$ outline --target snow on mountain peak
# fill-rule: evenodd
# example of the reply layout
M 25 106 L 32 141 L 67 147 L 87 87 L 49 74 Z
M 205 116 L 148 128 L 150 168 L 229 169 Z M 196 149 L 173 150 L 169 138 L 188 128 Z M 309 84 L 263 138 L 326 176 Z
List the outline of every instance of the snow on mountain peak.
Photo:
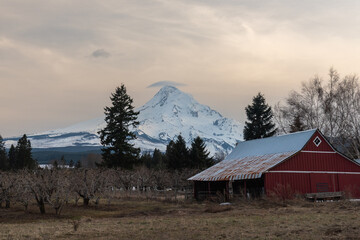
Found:
M 145 105 L 138 109 L 140 112 L 138 119 L 140 123 L 138 130 L 139 139 L 136 141 L 141 141 L 143 135 L 147 138 L 157 139 L 165 146 L 170 140 L 174 140 L 180 133 L 184 138 L 189 146 L 192 140 L 198 136 L 204 139 L 210 152 L 214 154 L 219 151 L 227 153 L 230 152 L 237 142 L 242 139 L 242 126 L 237 122 L 233 120 L 225 118 L 218 112 L 205 105 L 200 104 L 190 95 L 181 91 L 175 87 L 171 86 L 165 86 L 149 101 Z M 160 150 L 165 150 L 165 147 L 161 147 Z M 145 147 L 146 143 L 140 145 Z
M 168 97 L 169 95 L 175 93 L 173 92 L 182 93 L 179 89 L 173 86 L 168 85 L 163 87 L 162 87 L 155 96 L 159 95 L 162 96 Z
M 175 87 L 173 86 L 163 86 L 155 95 L 152 99 L 147 102 L 144 106 L 140 108 L 140 110 L 144 108 L 145 107 L 154 107 L 158 105 L 162 106 L 168 103 L 182 101 L 192 102 L 194 100 L 192 96 L 181 91 Z

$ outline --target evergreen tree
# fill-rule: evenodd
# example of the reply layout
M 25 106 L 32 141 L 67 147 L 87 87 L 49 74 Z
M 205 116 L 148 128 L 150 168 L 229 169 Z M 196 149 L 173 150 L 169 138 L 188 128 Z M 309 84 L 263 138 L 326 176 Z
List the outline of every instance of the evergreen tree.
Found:
M 276 132 L 275 124 L 272 121 L 273 116 L 272 112 L 271 107 L 266 104 L 264 96 L 259 92 L 258 95 L 253 98 L 253 102 L 245 108 L 248 121 L 245 122 L 244 133 L 244 139 L 249 140 L 268 137 L 273 136 Z
M 23 168 L 31 169 L 35 169 L 37 166 L 37 162 L 32 158 L 32 154 L 31 152 L 32 150 L 30 140 L 28 140 L 26 134 L 24 134 L 22 138 L 19 139 L 17 145 L 15 149 L 15 157 L 16 155 L 15 168 L 18 169 L 25 169 Z
M 17 162 L 16 155 L 16 150 L 13 144 L 12 144 L 9 150 L 8 156 L 9 162 L 9 168 L 12 170 L 16 169 L 17 164 L 16 160 Z
M 191 165 L 192 168 L 202 169 L 206 169 L 214 164 L 214 162 L 213 158 L 209 157 L 209 153 L 206 149 L 205 143 L 204 142 L 200 137 L 196 137 L 193 141 L 191 145 L 190 153 Z
M 69 168 L 73 168 L 74 166 L 74 161 L 71 159 L 69 162 Z
M 170 165 L 170 161 L 169 159 L 174 156 L 171 156 L 175 154 L 173 154 L 174 150 L 175 146 L 174 148 L 175 142 L 172 140 L 170 140 L 170 141 L 166 147 L 165 155 L 164 157 L 166 168 L 169 169 L 171 164 Z
M 147 152 L 143 154 L 142 155 L 140 158 L 140 162 L 148 168 L 151 169 L 164 169 L 166 168 L 165 157 L 164 155 L 159 149 L 155 148 L 153 153 L 151 156 L 151 154 Z
M 78 160 L 75 165 L 75 169 L 76 167 L 77 169 L 82 168 L 82 165 L 80 160 Z
M 150 153 L 146 152 L 147 153 L 142 154 L 140 158 L 140 160 L 141 164 L 145 165 L 148 168 L 153 168 L 154 166 L 152 161 L 152 157 Z
M 106 127 L 99 132 L 102 145 L 103 145 L 102 152 L 103 161 L 101 165 L 108 167 L 119 167 L 127 169 L 131 169 L 136 162 L 140 153 L 140 149 L 134 147 L 134 145 L 128 142 L 136 138 L 136 136 L 130 129 L 131 127 L 135 127 L 140 123 L 136 121 L 138 112 L 134 111 L 134 107 L 132 106 L 133 100 L 126 92 L 126 87 L 122 84 L 121 87 L 117 87 L 115 91 L 110 98 L 112 103 L 112 107 L 105 107 L 105 117 Z
M 55 169 L 59 169 L 59 165 L 57 160 L 54 160 L 52 164 L 52 168 Z
M 181 135 L 179 135 L 176 141 L 170 141 L 170 142 L 167 147 L 166 152 L 166 156 L 167 160 L 168 168 L 174 170 L 178 170 L 191 167 L 189 159 L 189 154 L 185 141 Z
M 66 164 L 65 156 L 63 155 L 62 155 L 60 160 L 60 164 L 58 164 L 62 167 L 60 168 L 64 168 Z
M 5 144 L 1 135 L 0 136 L 0 170 L 8 170 L 9 166 L 9 162 L 6 151 L 4 144 Z
M 158 149 L 156 147 L 153 153 L 152 160 L 152 161 L 155 167 L 155 168 L 160 169 L 164 169 L 166 168 L 165 163 L 165 158 L 164 154 Z

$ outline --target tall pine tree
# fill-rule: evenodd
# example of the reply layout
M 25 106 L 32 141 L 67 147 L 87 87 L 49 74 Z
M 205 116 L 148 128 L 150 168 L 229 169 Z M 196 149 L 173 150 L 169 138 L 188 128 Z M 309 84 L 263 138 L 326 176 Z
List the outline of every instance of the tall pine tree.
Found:
M 12 144 L 9 150 L 8 154 L 9 164 L 9 168 L 13 170 L 14 168 L 15 170 L 17 165 L 16 160 L 16 150 L 13 144 Z
M 152 157 L 150 153 L 148 152 L 146 152 L 142 154 L 139 159 L 140 163 L 144 165 L 148 168 L 149 168 L 149 169 L 154 167 L 154 165 L 152 161 L 153 158 Z
M 2 137 L 0 134 L 0 170 L 8 170 L 9 168 L 9 163 L 6 151 L 4 144 L 4 142 Z
M 167 145 L 166 154 L 167 164 L 169 169 L 176 170 L 180 170 L 186 168 L 191 168 L 191 165 L 189 159 L 189 152 L 186 146 L 186 142 L 185 141 L 181 135 L 179 135 L 176 141 L 169 141 L 171 142 Z
M 25 169 L 23 168 L 31 169 L 35 169 L 37 166 L 37 162 L 32 157 L 32 149 L 30 140 L 28 140 L 26 134 L 24 134 L 22 138 L 19 139 L 17 145 L 15 149 L 15 168 L 18 169 Z
M 276 132 L 275 124 L 272 121 L 273 116 L 272 112 L 271 107 L 266 104 L 264 96 L 259 92 L 258 95 L 253 98 L 253 102 L 245 108 L 248 121 L 245 122 L 244 132 L 244 139 L 249 140 L 269 137 L 274 135 Z
M 136 121 L 138 112 L 134 111 L 134 107 L 132 105 L 133 101 L 131 97 L 127 94 L 125 86 L 122 83 L 121 86 L 116 88 L 115 92 L 110 97 L 113 106 L 104 108 L 106 127 L 99 132 L 101 142 L 104 147 L 102 149 L 102 154 L 103 160 L 102 165 L 106 167 L 119 167 L 127 169 L 131 169 L 137 161 L 140 151 L 140 149 L 133 147 L 135 146 L 129 142 L 137 137 L 131 130 L 131 126 L 135 128 L 140 122 Z
M 193 141 L 191 145 L 190 153 L 191 165 L 192 168 L 202 169 L 206 169 L 214 164 L 214 162 L 213 158 L 209 157 L 209 153 L 206 149 L 205 143 L 204 142 L 200 137 L 196 137 Z
M 155 168 L 160 169 L 164 169 L 166 168 L 165 164 L 164 160 L 165 162 L 165 158 L 164 154 L 158 149 L 156 147 L 153 153 L 152 159 L 153 163 L 155 166 Z

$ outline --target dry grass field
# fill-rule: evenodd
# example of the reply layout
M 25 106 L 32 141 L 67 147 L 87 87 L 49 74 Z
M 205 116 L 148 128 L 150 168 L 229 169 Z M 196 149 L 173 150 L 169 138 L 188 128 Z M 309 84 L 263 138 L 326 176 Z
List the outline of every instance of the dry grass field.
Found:
M 35 205 L 31 206 L 28 213 L 24 213 L 22 206 L 13 206 L 9 209 L 0 208 L 0 239 L 130 239 L 134 240 L 141 239 L 151 240 L 160 239 L 360 239 L 360 203 L 346 201 L 319 203 L 313 203 L 302 201 L 292 201 L 285 204 L 272 201 L 260 200 L 248 202 L 237 202 L 229 206 L 220 206 L 214 203 L 206 202 L 201 203 L 193 202 L 168 202 L 140 200 L 119 200 L 108 206 L 103 202 L 99 207 L 91 206 L 86 208 L 69 204 L 64 209 L 61 216 L 55 216 L 51 208 L 47 208 L 48 213 L 41 215 Z

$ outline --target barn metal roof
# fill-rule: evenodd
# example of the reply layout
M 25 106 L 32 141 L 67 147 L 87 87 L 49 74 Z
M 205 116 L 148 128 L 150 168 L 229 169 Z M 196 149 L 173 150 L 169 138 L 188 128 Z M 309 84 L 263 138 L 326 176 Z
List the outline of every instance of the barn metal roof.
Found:
M 224 161 L 243 158 L 243 157 L 254 156 L 259 156 L 267 154 L 280 153 L 294 151 L 300 151 L 305 145 L 311 137 L 317 131 L 315 129 L 299 132 L 283 135 L 273 137 L 251 140 L 247 141 L 239 142 L 235 149 L 228 155 Z
M 316 131 L 316 129 L 305 131 L 279 136 L 240 142 L 234 150 L 221 162 L 211 167 L 188 179 L 188 180 L 199 181 L 212 181 L 235 180 L 260 178 L 263 172 L 264 172 L 298 152 L 303 148 Z
M 296 153 L 296 150 L 291 152 L 270 154 L 266 154 L 261 156 L 253 156 L 245 157 L 238 159 L 223 161 L 211 167 L 188 179 L 188 180 L 201 181 L 215 181 L 234 180 L 251 179 L 260 178 L 263 172 Z

